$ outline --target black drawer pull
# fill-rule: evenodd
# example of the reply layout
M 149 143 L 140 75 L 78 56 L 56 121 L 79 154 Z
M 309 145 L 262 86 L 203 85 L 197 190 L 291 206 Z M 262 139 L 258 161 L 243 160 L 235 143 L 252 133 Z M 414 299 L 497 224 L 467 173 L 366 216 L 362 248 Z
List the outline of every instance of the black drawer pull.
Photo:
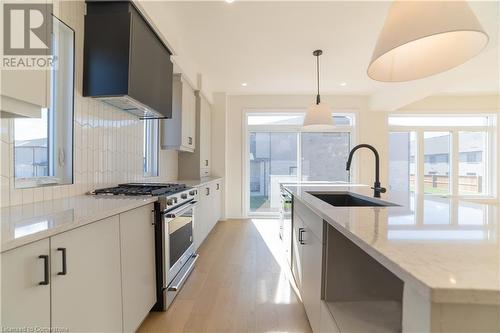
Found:
M 299 242 L 302 246 L 303 245 L 305 244 L 303 240 L 303 234 L 305 231 L 305 229 L 303 228 L 299 228 Z
M 38 259 L 43 259 L 44 261 L 44 280 L 40 282 L 39 281 L 39 285 L 48 285 L 49 283 L 49 256 L 47 255 L 39 255 Z
M 67 273 L 66 253 L 66 248 L 59 247 L 61 248 L 57 248 L 57 251 L 61 251 L 62 255 L 62 271 L 58 272 L 57 275 L 66 275 Z

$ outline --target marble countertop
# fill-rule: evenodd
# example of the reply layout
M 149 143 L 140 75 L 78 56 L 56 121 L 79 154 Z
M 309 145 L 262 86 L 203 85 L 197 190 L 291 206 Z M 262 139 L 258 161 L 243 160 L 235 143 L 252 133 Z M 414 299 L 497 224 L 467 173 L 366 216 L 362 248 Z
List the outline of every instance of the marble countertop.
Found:
M 14 248 L 90 223 L 157 201 L 156 197 L 137 197 L 82 195 L 78 196 L 55 200 L 38 202 L 30 204 L 0 208 L 1 252 L 7 251 Z M 205 177 L 197 180 L 186 180 L 168 181 L 168 183 L 177 183 L 195 187 L 202 186 L 221 179 L 221 177 Z
M 400 205 L 392 207 L 334 207 L 313 196 L 308 192 L 351 192 L 372 197 L 374 192 L 368 186 L 337 184 L 303 184 L 283 184 L 284 188 L 300 201 L 405 282 L 410 284 L 425 297 L 435 302 L 500 304 L 500 249 L 499 206 L 443 197 L 416 195 L 394 192 L 383 196 L 382 200 Z
M 74 228 L 134 209 L 156 201 L 156 197 L 142 197 L 100 196 L 83 195 L 62 199 L 38 202 L 30 204 L 0 208 L 1 246 L 1 252 L 7 251 L 14 248 L 70 230 Z

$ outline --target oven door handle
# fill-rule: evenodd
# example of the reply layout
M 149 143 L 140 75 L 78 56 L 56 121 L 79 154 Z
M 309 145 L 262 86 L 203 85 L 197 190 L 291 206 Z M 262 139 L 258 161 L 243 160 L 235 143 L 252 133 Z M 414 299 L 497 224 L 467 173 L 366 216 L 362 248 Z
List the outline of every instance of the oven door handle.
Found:
M 197 201 L 191 201 L 190 203 L 185 206 L 183 206 L 173 211 L 166 213 L 165 212 L 165 217 L 168 218 L 175 218 L 182 215 L 184 213 L 190 209 L 192 209 L 195 204 L 196 206 Z

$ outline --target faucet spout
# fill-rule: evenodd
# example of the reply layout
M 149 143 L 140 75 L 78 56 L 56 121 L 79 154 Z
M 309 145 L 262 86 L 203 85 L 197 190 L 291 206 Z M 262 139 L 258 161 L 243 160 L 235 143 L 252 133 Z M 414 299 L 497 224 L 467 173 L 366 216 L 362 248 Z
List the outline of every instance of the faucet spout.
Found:
M 372 146 L 368 144 L 359 144 L 350 151 L 348 159 L 346 165 L 346 171 L 350 171 L 353 156 L 356 151 L 361 148 L 365 148 L 369 149 L 374 153 L 375 159 L 375 180 L 374 185 L 372 188 L 374 191 L 374 197 L 379 198 L 381 193 L 385 193 L 386 189 L 381 186 L 379 177 L 380 169 L 380 160 L 378 151 Z

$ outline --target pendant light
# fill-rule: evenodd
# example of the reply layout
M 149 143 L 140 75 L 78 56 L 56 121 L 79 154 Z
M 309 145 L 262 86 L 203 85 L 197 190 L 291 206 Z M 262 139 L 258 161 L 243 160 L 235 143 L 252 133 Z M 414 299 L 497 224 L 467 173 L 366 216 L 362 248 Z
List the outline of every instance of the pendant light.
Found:
M 488 36 L 466 1 L 419 1 L 395 0 L 390 9 L 379 37 L 368 70 L 368 75 L 374 80 L 386 82 L 400 82 L 418 79 L 437 74 L 461 65 L 481 52 L 488 43 Z
M 332 114 L 329 105 L 321 102 L 320 97 L 319 86 L 320 80 L 319 73 L 319 57 L 323 54 L 322 50 L 315 50 L 312 54 L 316 57 L 317 77 L 317 90 L 316 103 L 312 105 L 308 108 L 304 119 L 303 128 L 304 131 L 320 131 L 331 130 L 334 124 Z

